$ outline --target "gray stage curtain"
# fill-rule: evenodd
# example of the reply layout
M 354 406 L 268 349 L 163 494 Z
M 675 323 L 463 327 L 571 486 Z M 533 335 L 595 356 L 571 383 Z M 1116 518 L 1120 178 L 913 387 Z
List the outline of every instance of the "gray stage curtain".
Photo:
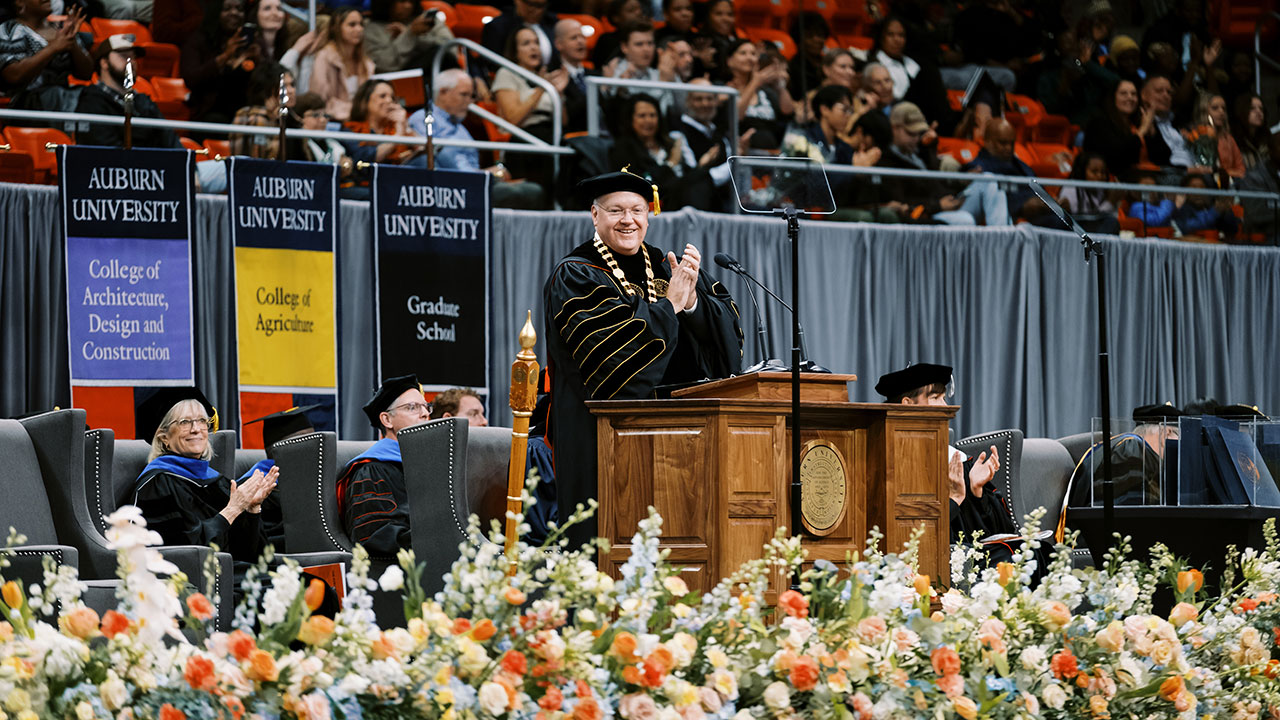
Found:
M 1073 235 L 1024 226 L 1006 229 L 896 226 L 803 222 L 801 240 L 801 306 L 811 358 L 834 371 L 857 374 L 851 393 L 857 401 L 879 401 L 873 389 L 879 375 L 915 361 L 942 362 L 956 367 L 957 434 L 965 435 L 1001 427 L 1020 427 L 1030 436 L 1059 436 L 1086 430 L 1097 409 L 1095 275 Z M 1280 385 L 1271 381 L 1280 351 L 1280 250 L 1106 238 L 1107 274 L 1114 416 L 1123 417 L 1136 405 L 1168 400 L 1180 405 L 1201 396 L 1254 404 L 1280 414 Z M 56 189 L 0 184 L 0 417 L 68 403 L 64 279 Z M 542 335 L 542 282 L 560 257 L 591 236 L 587 213 L 496 210 L 492 235 L 489 376 L 495 399 L 488 404 L 491 423 L 510 424 L 505 385 L 527 309 Z M 726 251 L 790 302 L 790 249 L 783 222 L 775 218 L 714 215 L 685 210 L 653 217 L 648 241 L 665 250 L 696 244 L 706 266 L 737 298 L 747 338 L 743 366 L 758 360 L 752 335 L 756 318 L 743 280 L 714 266 L 713 254 Z M 339 252 L 339 394 L 344 437 L 373 437 L 360 408 L 376 383 L 372 254 L 367 203 L 343 201 Z M 196 246 L 197 378 L 234 425 L 235 358 L 232 307 L 232 259 L 224 197 L 199 196 Z M 776 302 L 761 296 L 773 357 L 790 359 L 790 316 Z

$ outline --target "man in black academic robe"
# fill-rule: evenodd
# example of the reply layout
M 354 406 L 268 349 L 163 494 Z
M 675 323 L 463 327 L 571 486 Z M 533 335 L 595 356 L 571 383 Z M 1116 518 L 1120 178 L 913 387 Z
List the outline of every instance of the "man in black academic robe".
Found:
M 1177 408 L 1168 403 L 1142 406 L 1134 409 L 1132 416 L 1135 426 L 1134 430 L 1114 436 L 1110 443 L 1114 505 L 1163 505 L 1163 495 L 1160 482 L 1161 460 L 1167 439 L 1177 439 L 1177 420 L 1183 413 Z M 1085 454 L 1075 468 L 1069 482 L 1068 504 L 1073 507 L 1101 506 L 1103 502 L 1103 487 L 1104 481 L 1102 443 L 1096 443 Z
M 384 436 L 370 448 L 349 463 L 339 478 L 337 486 L 338 511 L 344 529 L 351 541 L 362 545 L 372 557 L 385 560 L 394 558 L 401 548 L 412 549 L 410 530 L 410 512 L 400 449 L 396 434 L 406 428 L 429 420 L 429 408 L 414 375 L 387 379 L 363 409 L 373 425 Z
M 597 496 L 596 421 L 585 405 L 586 400 L 654 398 L 657 386 L 726 377 L 740 370 L 742 338 L 737 308 L 725 288 L 700 269 L 700 254 L 693 245 L 686 245 L 681 259 L 645 244 L 650 198 L 657 200 L 657 188 L 635 174 L 621 172 L 597 176 L 578 184 L 583 197 L 590 199 L 595 238 L 579 246 L 556 266 L 544 287 L 545 326 L 552 386 L 548 439 L 554 454 L 559 523 L 563 524 L 578 506 Z M 597 535 L 595 518 L 574 527 L 568 534 L 573 549 Z

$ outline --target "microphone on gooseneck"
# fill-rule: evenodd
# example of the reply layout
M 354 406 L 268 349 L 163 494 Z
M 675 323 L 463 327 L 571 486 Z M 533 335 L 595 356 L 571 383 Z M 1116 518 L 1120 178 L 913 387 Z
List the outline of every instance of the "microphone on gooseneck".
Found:
M 747 271 L 738 260 L 726 253 L 721 252 L 715 254 L 714 259 L 717 265 L 736 273 L 758 286 L 789 311 L 793 311 L 789 304 Z M 830 373 L 830 371 L 808 359 L 803 326 L 799 329 L 801 349 L 801 370 L 808 372 Z M 790 370 L 785 364 L 778 360 L 769 360 L 756 364 L 764 367 L 753 366 L 743 372 L 752 372 L 762 370 Z M 764 335 L 765 331 L 761 320 L 759 306 L 752 291 L 752 298 L 757 310 L 757 331 L 760 336 L 760 342 L 764 342 Z M 761 349 L 761 358 L 766 357 L 767 352 Z
M 748 283 L 748 291 L 755 309 L 756 329 L 756 342 L 759 361 L 744 370 L 743 374 L 768 370 L 773 371 L 783 371 L 787 369 L 786 365 L 777 359 L 769 358 L 768 351 L 768 338 L 762 311 L 753 288 Z M 719 266 L 759 283 L 746 272 L 738 261 L 728 254 L 721 252 L 714 255 L 714 260 Z

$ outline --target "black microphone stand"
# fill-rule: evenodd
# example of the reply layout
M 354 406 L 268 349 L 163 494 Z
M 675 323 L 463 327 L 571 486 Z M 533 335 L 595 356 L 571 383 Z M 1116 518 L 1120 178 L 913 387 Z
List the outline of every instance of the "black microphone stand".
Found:
M 800 386 L 801 346 L 799 278 L 800 257 L 799 252 L 799 213 L 793 204 L 788 203 L 782 208 L 775 209 L 774 213 L 786 217 L 788 238 L 791 244 L 792 298 L 792 390 L 791 413 L 792 417 L 791 444 L 790 532 L 797 535 L 803 526 L 801 513 L 802 487 L 800 472 L 801 450 Z
M 793 307 L 743 268 L 740 262 L 731 258 L 727 259 L 725 263 L 721 264 L 717 256 L 717 263 L 746 279 L 757 286 L 789 312 L 794 313 Z M 800 367 L 803 372 L 828 373 L 832 372 L 811 360 L 808 354 L 805 331 L 801 322 L 799 326 L 799 336 L 801 355 Z M 777 360 L 768 360 L 772 367 L 763 369 L 772 370 L 790 371 L 790 367 Z M 743 371 L 745 373 L 753 372 L 761 369 L 754 366 Z M 763 329 L 758 327 L 758 332 L 764 333 Z M 762 352 L 761 357 L 765 357 L 767 353 Z M 756 301 L 753 294 L 752 299 Z

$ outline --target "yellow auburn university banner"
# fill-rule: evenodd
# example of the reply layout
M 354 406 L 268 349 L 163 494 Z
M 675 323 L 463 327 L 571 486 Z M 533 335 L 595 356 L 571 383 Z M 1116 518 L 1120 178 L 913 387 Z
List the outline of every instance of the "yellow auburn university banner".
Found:
M 302 405 L 320 405 L 308 414 L 317 430 L 336 430 L 336 279 L 334 263 L 338 214 L 335 165 L 230 158 L 229 175 L 229 205 L 235 254 L 236 298 L 241 425 L 257 417 Z M 242 433 L 245 447 L 262 447 L 259 434 Z

